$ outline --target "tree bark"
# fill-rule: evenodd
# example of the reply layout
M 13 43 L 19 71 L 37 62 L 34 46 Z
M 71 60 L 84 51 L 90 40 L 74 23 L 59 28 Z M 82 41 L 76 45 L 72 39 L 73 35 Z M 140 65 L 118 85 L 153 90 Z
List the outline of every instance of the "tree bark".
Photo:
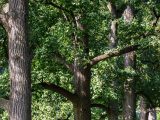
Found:
M 146 100 L 142 95 L 140 98 L 140 118 L 138 119 L 143 120 L 148 120 L 147 106 Z
M 114 18 L 111 22 L 109 37 L 110 45 L 108 46 L 112 49 L 116 47 L 117 47 L 117 42 L 118 44 L 117 37 L 117 32 L 118 24 L 116 19 L 117 17 L 117 9 L 115 5 L 111 2 L 109 2 L 107 6 L 111 14 L 112 18 Z M 111 99 L 108 104 L 109 107 L 108 112 L 108 120 L 118 120 L 118 103 L 117 99 Z M 117 82 L 115 79 L 112 81 L 113 87 L 113 89 L 116 94 L 117 90 L 116 92 L 117 85 Z
M 8 42 L 9 48 L 8 46 L 9 52 L 9 66 L 10 80 L 11 84 L 10 89 L 11 94 L 10 97 L 10 113 L 9 111 L 10 120 L 31 120 L 31 87 L 30 64 L 30 60 L 29 51 L 27 26 L 28 12 L 28 0 L 9 0 L 9 18 L 8 23 L 10 28 L 8 32 L 8 36 L 9 40 Z
M 135 118 L 136 112 L 135 114 L 136 107 L 136 103 L 135 86 L 135 78 L 133 77 L 128 77 L 124 84 L 124 104 L 123 102 L 124 110 L 123 112 L 124 116 L 124 120 L 134 120 Z M 136 57 L 136 55 L 134 51 L 126 54 L 125 55 L 125 68 L 131 68 L 135 70 L 136 63 L 135 65 Z M 133 16 L 133 11 L 129 5 L 128 5 L 124 11 L 123 16 L 125 23 L 130 24 L 132 22 Z
M 135 87 L 135 79 L 134 77 L 130 77 L 129 79 L 128 77 L 124 84 L 124 104 L 123 102 L 124 106 L 124 120 L 134 120 L 135 118 L 136 102 Z M 127 53 L 125 56 L 125 67 L 130 67 L 134 68 L 135 64 L 135 52 L 129 52 L 131 53 Z
M 118 120 L 118 102 L 116 98 L 115 100 L 113 100 L 109 101 L 109 105 L 108 116 L 108 120 Z M 110 27 L 111 30 L 109 36 L 110 43 L 110 47 L 111 49 L 116 47 L 118 42 L 117 39 L 116 35 L 117 31 L 117 21 L 115 20 L 114 19 L 111 23 L 111 29 Z M 116 92 L 117 85 L 117 81 L 115 80 L 112 81 L 114 92 Z
M 117 21 L 115 20 L 114 19 L 111 23 L 111 29 L 110 27 L 111 30 L 109 36 L 110 43 L 110 47 L 111 49 L 116 47 L 118 42 L 117 39 L 116 32 L 117 34 Z
M 75 120 L 91 120 L 91 107 L 90 92 L 90 86 L 91 72 L 89 67 L 85 68 L 87 69 L 79 70 L 76 71 L 76 75 L 75 79 L 76 77 L 75 83 L 76 81 L 75 85 L 76 89 L 75 90 L 77 91 L 75 91 L 78 96 L 79 99 L 77 103 L 74 104 L 74 114 Z

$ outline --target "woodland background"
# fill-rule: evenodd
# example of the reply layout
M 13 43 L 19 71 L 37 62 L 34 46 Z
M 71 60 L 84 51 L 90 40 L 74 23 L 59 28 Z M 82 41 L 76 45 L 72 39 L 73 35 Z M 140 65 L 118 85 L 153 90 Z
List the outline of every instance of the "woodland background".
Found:
M 73 108 L 78 110 L 81 105 L 89 111 L 91 111 L 91 118 L 85 119 L 100 120 L 110 120 L 123 119 L 123 116 L 131 116 L 131 120 L 135 119 L 140 120 L 145 120 L 144 118 L 152 115 L 154 119 L 157 115 L 157 120 L 160 120 L 160 114 L 159 110 L 160 104 L 160 19 L 160 0 L 115 0 L 111 1 L 103 0 L 29 0 L 29 21 L 28 25 L 29 31 L 29 36 L 30 54 L 32 57 L 31 69 L 32 89 L 32 120 L 73 120 L 80 113 L 74 112 Z M 3 26 L 0 29 L 0 98 L 8 98 L 10 92 L 10 88 L 8 64 L 8 40 L 6 32 Z M 7 120 L 8 116 L 7 112 L 0 108 L 0 119 Z M 0 4 L 1 8 L 5 5 L 7 1 L 0 0 Z M 130 110 L 133 112 L 124 112 Z M 86 96 L 83 96 L 83 91 Z M 77 103 L 77 98 L 80 100 Z M 82 82 L 83 80 L 88 82 Z M 130 108 L 126 106 L 132 106 Z M 88 117 L 90 115 L 88 111 Z M 82 115 L 86 113 L 81 113 Z M 81 120 L 86 120 L 82 118 Z

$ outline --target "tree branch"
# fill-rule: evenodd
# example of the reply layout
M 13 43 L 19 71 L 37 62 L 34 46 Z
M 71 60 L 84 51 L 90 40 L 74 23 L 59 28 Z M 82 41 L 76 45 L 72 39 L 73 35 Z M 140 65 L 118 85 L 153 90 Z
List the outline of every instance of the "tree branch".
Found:
M 0 108 L 1 108 L 9 112 L 9 100 L 2 98 L 0 98 Z
M 60 94 L 69 100 L 73 103 L 77 103 L 78 99 L 78 97 L 74 94 L 59 86 L 51 83 L 43 82 L 39 84 L 41 85 L 41 86 L 46 89 L 56 92 Z
M 153 23 L 153 27 L 156 27 L 159 19 L 160 18 L 160 14 L 158 14 L 155 8 L 156 7 L 153 7 L 153 11 L 152 9 L 154 15 L 156 19 Z
M 56 60 L 62 64 L 72 72 L 74 71 L 73 64 L 68 64 L 65 57 L 64 58 L 61 54 L 53 52 L 55 53 L 53 53 L 55 56 Z
M 91 104 L 91 108 L 95 107 L 105 110 L 107 112 L 108 111 L 108 107 L 104 106 L 106 105 L 96 103 L 92 103 L 94 104 Z
M 45 3 L 46 5 L 50 5 L 60 10 L 62 10 L 71 14 L 73 13 L 71 11 L 67 9 L 62 6 L 60 6 L 48 0 L 46 0 Z
M 105 60 L 112 57 L 119 56 L 123 54 L 128 53 L 134 51 L 138 49 L 139 45 L 132 45 L 134 46 L 129 46 L 119 50 L 120 49 L 113 49 L 108 51 L 108 52 L 101 55 L 95 57 L 89 62 L 90 66 L 92 66 L 100 62 L 101 61 Z
M 112 3 L 112 1 L 108 1 L 110 2 L 107 4 L 107 7 L 109 11 L 113 17 L 117 18 L 117 9 L 115 5 L 115 4 Z

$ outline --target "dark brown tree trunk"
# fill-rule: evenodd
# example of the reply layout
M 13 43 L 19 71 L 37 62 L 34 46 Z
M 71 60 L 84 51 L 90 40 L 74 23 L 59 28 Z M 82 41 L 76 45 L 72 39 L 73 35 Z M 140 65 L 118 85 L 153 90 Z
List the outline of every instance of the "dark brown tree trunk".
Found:
M 134 79 L 128 79 L 125 84 L 124 89 L 125 89 L 124 94 L 124 120 L 134 120 L 135 118 L 135 106 L 136 108 L 135 99 L 136 101 L 135 97 L 135 93 L 134 95 L 135 90 L 134 87 L 134 83 L 133 82 L 135 81 L 131 81 Z
M 118 120 L 118 104 L 117 100 L 111 100 L 113 101 L 109 102 L 108 116 L 108 120 Z
M 79 99 L 77 103 L 74 104 L 74 110 L 75 120 L 91 120 L 91 108 L 90 93 L 90 84 L 91 74 L 90 74 L 91 72 L 89 67 L 85 68 L 87 69 L 79 70 L 77 70 L 76 73 L 76 79 L 75 77 L 76 81 L 75 79 L 76 85 L 75 84 L 76 90 L 76 94 L 77 94 Z
M 11 90 L 10 101 L 10 113 L 9 111 L 10 120 L 31 120 L 31 86 L 30 67 L 30 62 L 29 49 L 28 40 L 27 27 L 28 5 L 28 1 L 26 0 L 9 0 L 9 20 L 8 22 L 10 27 L 8 33 L 9 41 L 8 46 L 9 44 L 9 71 L 10 75 L 11 87 L 10 92 Z
M 123 113 L 124 115 L 124 120 L 134 120 L 136 116 L 135 117 L 136 113 L 135 114 L 136 107 L 136 103 L 135 86 L 135 78 L 133 77 L 128 77 L 125 82 L 124 85 L 124 99 L 123 103 L 124 109 Z M 130 69 L 131 69 L 135 70 L 135 66 L 136 56 L 135 52 L 132 52 L 125 54 L 125 58 L 124 56 L 125 62 L 125 68 Z M 133 11 L 131 7 L 129 6 L 128 5 L 123 14 L 124 21 L 128 24 L 129 26 L 132 21 L 133 17 Z

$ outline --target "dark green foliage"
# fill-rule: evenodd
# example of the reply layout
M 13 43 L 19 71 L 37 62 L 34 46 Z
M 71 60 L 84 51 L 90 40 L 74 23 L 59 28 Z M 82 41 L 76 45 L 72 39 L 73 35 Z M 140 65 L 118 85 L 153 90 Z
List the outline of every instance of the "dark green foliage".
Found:
M 103 1 L 96 0 L 92 1 L 88 0 L 56 0 L 52 1 L 55 5 L 59 6 L 59 8 L 49 4 L 51 0 L 47 2 L 38 0 L 36 1 L 30 0 L 29 19 L 29 35 L 31 50 L 31 54 L 33 54 L 32 67 L 32 112 L 33 120 L 62 120 L 64 119 L 73 120 L 73 106 L 66 98 L 52 91 L 44 90 L 41 86 L 37 85 L 42 82 L 50 82 L 62 87 L 74 93 L 73 86 L 73 76 L 70 71 L 66 68 L 56 59 L 56 55 L 60 54 L 65 57 L 68 63 L 72 63 L 75 56 L 78 56 L 82 60 L 78 62 L 82 66 L 95 56 L 106 52 L 109 48 L 109 44 L 108 35 L 110 31 L 110 26 L 112 18 L 107 8 L 108 1 L 101 0 Z M 135 16 L 133 22 L 130 26 L 126 25 L 121 16 L 117 19 L 118 23 L 118 49 L 128 45 L 139 44 L 141 45 L 140 50 L 137 51 L 137 70 L 129 69 L 124 69 L 123 60 L 122 56 L 105 61 L 98 64 L 92 68 L 91 91 L 92 97 L 91 99 L 93 103 L 99 103 L 105 105 L 105 108 L 109 106 L 110 101 L 118 100 L 118 107 L 120 116 L 121 118 L 122 112 L 123 85 L 127 77 L 133 76 L 137 77 L 136 89 L 137 95 L 146 94 L 152 101 L 154 107 L 160 107 L 160 87 L 160 63 L 159 65 L 160 57 L 160 45 L 158 32 L 160 31 L 160 23 L 158 20 L 156 28 L 152 24 L 156 19 L 156 18 L 152 10 L 154 8 L 158 15 L 160 14 L 159 9 L 160 5 L 155 3 L 159 1 L 145 0 L 140 1 L 136 0 L 129 3 L 134 7 Z M 6 34 L 1 26 L 0 31 L 0 66 L 4 67 L 5 71 L 3 74 L 0 74 L 0 97 L 4 97 L 8 96 L 9 86 L 7 67 L 7 39 Z M 73 24 L 73 15 L 78 17 L 82 12 L 85 16 L 80 16 L 86 18 L 79 21 L 87 24 L 87 30 L 89 38 L 89 48 L 90 46 L 89 56 L 85 55 L 83 51 L 83 43 L 78 41 L 76 55 L 75 54 L 72 36 L 74 32 L 81 41 L 83 32 L 75 27 Z M 96 120 L 103 116 L 107 116 L 107 111 L 99 108 L 92 108 L 92 119 Z M 126 6 L 126 0 L 113 0 L 115 4 L 121 14 Z M 0 118 L 7 120 L 5 113 L 1 110 Z M 113 81 L 116 81 L 116 89 L 113 89 Z M 0 5 L 4 2 L 0 1 Z

